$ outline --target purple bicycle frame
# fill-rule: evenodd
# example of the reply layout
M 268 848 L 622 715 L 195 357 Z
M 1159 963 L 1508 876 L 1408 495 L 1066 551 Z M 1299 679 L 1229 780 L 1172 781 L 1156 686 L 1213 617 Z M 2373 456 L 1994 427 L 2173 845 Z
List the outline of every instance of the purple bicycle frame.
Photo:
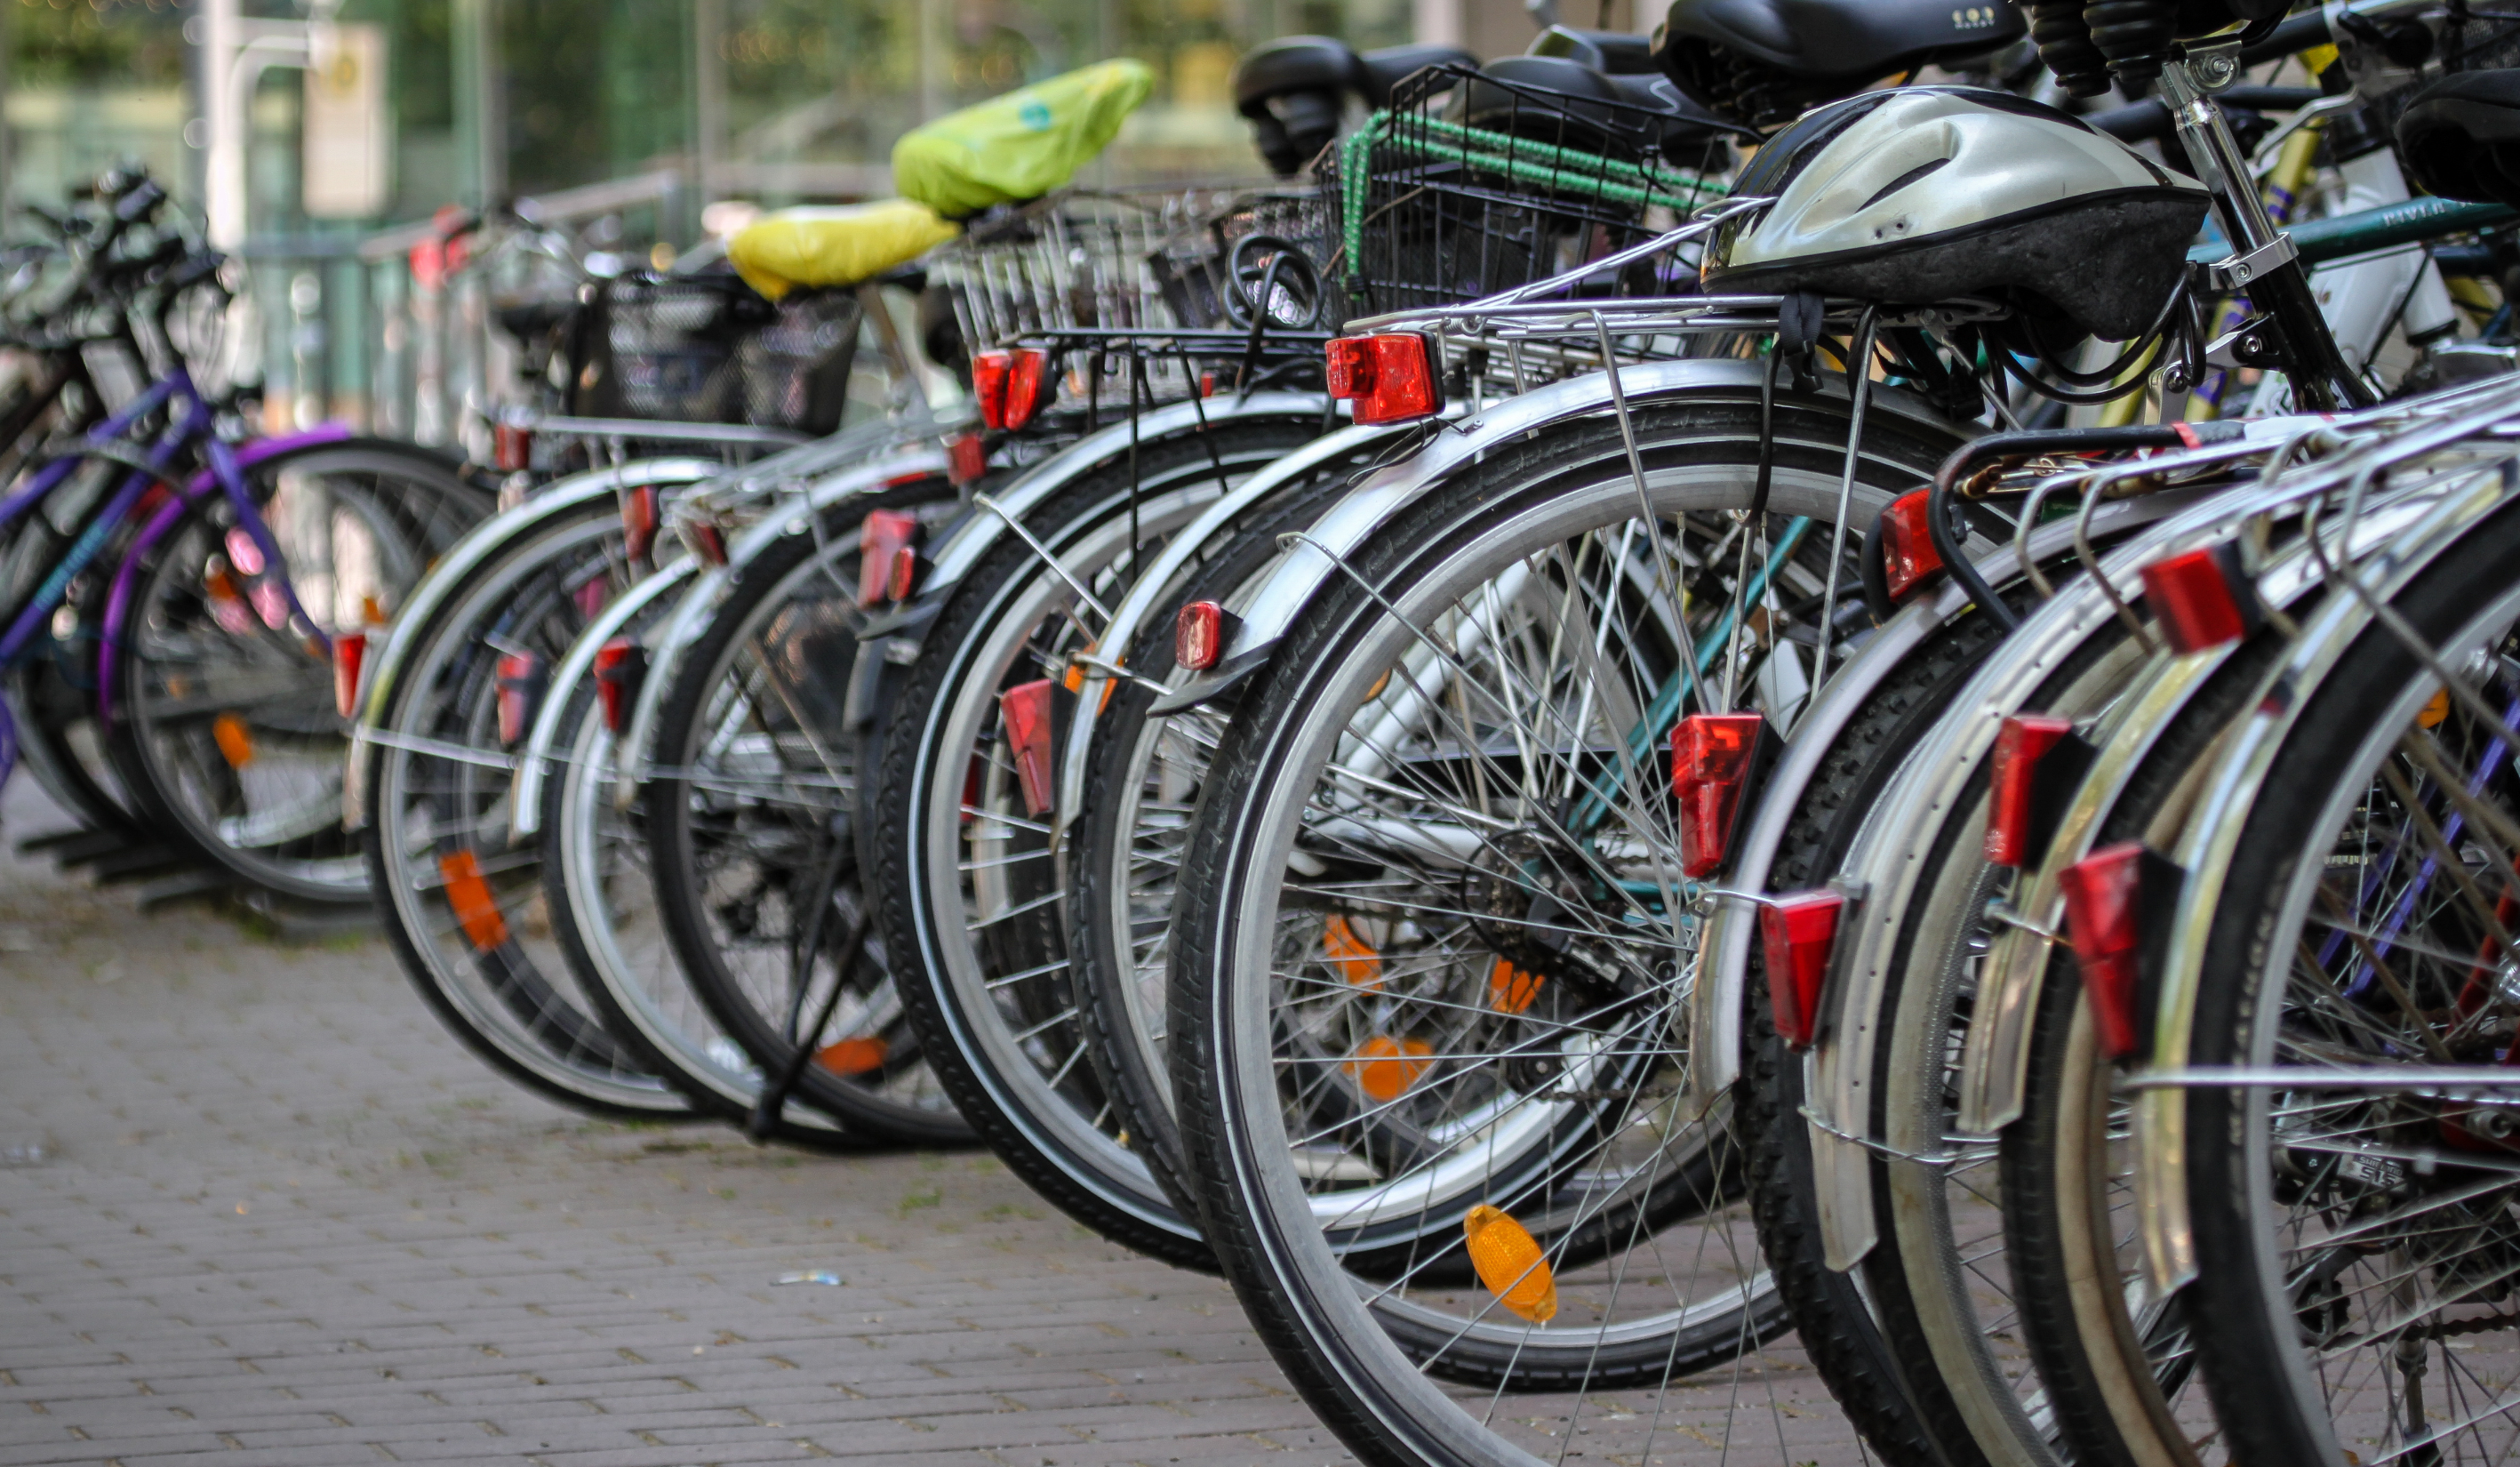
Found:
M 120 631 L 126 621 L 141 558 L 215 486 L 235 506 L 240 522 L 271 567 L 292 613 L 308 623 L 329 658 L 332 642 L 301 605 L 278 545 L 253 502 L 243 471 L 283 453 L 349 437 L 349 429 L 338 424 L 232 446 L 212 434 L 214 419 L 180 364 L 121 410 L 86 433 L 81 444 L 43 466 L 24 486 L 0 501 L 0 531 L 15 525 L 70 476 L 92 449 L 118 440 L 158 408 L 178 404 L 178 416 L 148 453 L 149 470 L 133 469 L 61 563 L 55 567 L 0 639 L 0 667 L 15 665 L 49 619 L 72 576 L 100 552 L 114 527 L 125 522 L 184 447 L 205 440 L 208 464 L 152 516 L 121 561 L 109 595 L 107 624 L 99 647 L 98 703 L 101 717 L 111 721 L 112 677 Z M 0 786 L 14 770 L 19 748 L 14 719 L 5 704 L 0 704 Z

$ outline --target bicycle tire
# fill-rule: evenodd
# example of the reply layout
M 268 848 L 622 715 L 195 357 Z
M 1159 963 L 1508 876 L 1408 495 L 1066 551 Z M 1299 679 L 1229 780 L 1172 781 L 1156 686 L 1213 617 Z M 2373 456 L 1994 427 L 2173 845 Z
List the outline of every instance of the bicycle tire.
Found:
M 993 700 L 1033 632 L 1025 609 L 1062 604 L 1073 593 L 1019 535 L 1003 538 L 959 581 L 922 634 L 922 652 L 890 690 L 873 737 L 877 796 L 862 834 L 881 930 L 913 1018 L 957 1106 L 1008 1167 L 1060 1211 L 1102 1237 L 1182 1267 L 1213 1267 L 1198 1227 L 1168 1201 L 1140 1152 L 1093 1118 L 1104 1101 L 1091 1066 L 1077 1067 L 1085 1037 L 1066 1029 L 1078 1004 L 1067 974 L 1061 907 L 1052 890 L 1047 842 L 992 816 L 1013 853 L 996 870 L 1049 895 L 1009 900 L 1010 915 L 983 919 L 990 949 L 969 939 L 961 865 L 935 832 L 960 826 L 948 785 L 996 746 L 978 731 L 995 711 L 968 699 Z M 1151 442 L 1080 478 L 1027 517 L 1025 531 L 1070 564 L 1067 573 L 1093 580 L 1110 573 L 1111 538 L 1144 510 L 1158 540 L 1224 486 L 1217 479 L 1251 472 L 1320 434 L 1321 419 L 1309 416 L 1277 420 L 1244 419 Z M 1036 1023 L 1070 1052 L 1050 1083 L 1013 1033 Z M 988 770 L 998 799 L 1011 799 L 1009 766 L 991 756 Z M 992 992 L 984 971 L 1036 977 Z M 1007 665 L 981 665 L 1008 636 Z M 1024 1004 L 1021 1021 L 1005 1011 Z

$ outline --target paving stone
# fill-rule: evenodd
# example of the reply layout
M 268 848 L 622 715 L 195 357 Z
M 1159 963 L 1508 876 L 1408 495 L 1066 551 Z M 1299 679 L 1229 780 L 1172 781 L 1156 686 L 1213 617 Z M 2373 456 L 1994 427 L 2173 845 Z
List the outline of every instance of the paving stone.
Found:
M 204 911 L 133 915 L 128 898 L 0 854 L 0 921 L 39 935 L 37 952 L 0 952 L 0 1142 L 40 1141 L 47 1161 L 0 1170 L 0 1467 L 118 1461 L 126 1467 L 338 1467 L 392 1461 L 497 1461 L 560 1467 L 672 1467 L 846 1458 L 860 1467 L 1095 1467 L 1350 1462 L 1272 1364 L 1221 1279 L 1160 1266 L 1084 1233 L 979 1152 L 817 1155 L 753 1146 L 711 1124 L 624 1125 L 564 1111 L 495 1076 L 447 1034 L 412 991 L 381 940 L 277 946 Z M 1796 1354 L 1778 1350 L 1741 1392 L 1737 1460 L 1858 1463 L 1853 1437 Z M 60 818 L 20 779 L 0 803 L 11 846 Z M 1720 1441 L 1728 1388 L 1676 1392 L 1673 1416 Z M 779 1274 L 828 1267 L 839 1287 L 774 1287 Z

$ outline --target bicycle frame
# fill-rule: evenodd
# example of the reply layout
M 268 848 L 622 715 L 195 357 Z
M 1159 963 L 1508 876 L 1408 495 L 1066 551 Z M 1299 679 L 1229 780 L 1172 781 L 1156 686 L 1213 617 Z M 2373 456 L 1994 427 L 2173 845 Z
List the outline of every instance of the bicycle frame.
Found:
M 156 485 L 175 489 L 149 519 L 117 568 L 99 649 L 98 711 L 110 724 L 115 655 L 141 557 L 213 489 L 226 496 L 267 565 L 291 614 L 306 621 L 329 659 L 331 638 L 305 614 L 276 540 L 252 500 L 244 470 L 281 453 L 350 436 L 347 428 L 337 425 L 256 441 L 239 449 L 214 435 L 215 415 L 197 390 L 186 368 L 177 364 L 120 411 L 85 434 L 78 444 L 43 466 L 26 485 L 0 503 L 0 531 L 14 526 L 69 479 L 80 463 L 96 456 L 126 464 L 130 461 L 108 451 L 162 409 L 170 418 L 140 466 L 135 464 L 0 635 L 0 669 L 17 665 L 65 599 L 70 582 L 101 556 L 116 530 L 140 511 Z M 6 709 L 0 707 L 0 785 L 16 766 L 17 729 Z M 181 454 L 202 447 L 208 466 L 177 486 L 166 475 Z

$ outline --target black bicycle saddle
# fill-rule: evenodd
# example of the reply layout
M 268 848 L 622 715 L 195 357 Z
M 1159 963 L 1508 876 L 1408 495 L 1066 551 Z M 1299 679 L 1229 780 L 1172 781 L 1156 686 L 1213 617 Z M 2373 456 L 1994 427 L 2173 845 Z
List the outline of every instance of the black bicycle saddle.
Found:
M 1526 49 L 1525 55 L 1561 58 L 1575 61 L 1601 72 L 1615 76 L 1655 75 L 1661 70 L 1652 54 L 1649 37 L 1629 32 L 1579 29 L 1555 23 L 1546 28 Z
M 2401 151 L 2415 180 L 2431 193 L 2444 198 L 2520 206 L 2520 69 L 2450 73 L 2415 93 L 2395 126 Z
M 1436 65 L 1476 66 L 1475 58 L 1459 48 L 1439 45 L 1406 45 L 1360 53 L 1336 38 L 1302 34 L 1267 41 L 1245 53 L 1236 66 L 1233 81 L 1237 109 L 1251 122 L 1255 146 L 1275 173 L 1290 176 L 1336 137 L 1347 95 L 1355 94 L 1376 109 L 1388 105 L 1393 86 L 1415 72 Z
M 2026 26 L 2016 8 L 2000 0 L 1956 4 L 1950 0 L 1674 0 L 1650 44 L 1664 70 L 1688 96 L 1722 115 L 1763 127 L 1782 121 L 1821 102 L 1838 99 L 1889 75 L 1982 55 L 2022 37 Z

